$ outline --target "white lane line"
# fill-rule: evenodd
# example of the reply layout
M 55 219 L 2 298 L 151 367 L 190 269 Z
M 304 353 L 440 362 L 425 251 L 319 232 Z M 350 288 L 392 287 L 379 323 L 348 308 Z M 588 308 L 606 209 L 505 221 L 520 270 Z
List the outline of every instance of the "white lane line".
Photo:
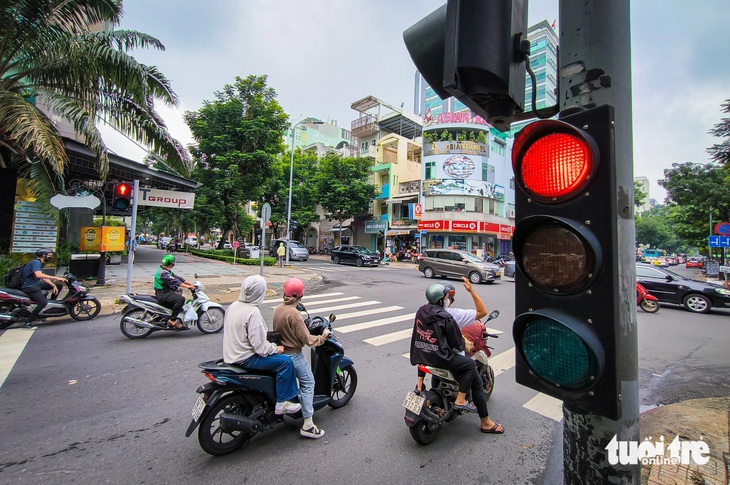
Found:
M 562 401 L 541 393 L 539 393 L 522 406 L 525 408 L 556 421 L 561 421 L 563 418 Z
M 494 372 L 495 377 L 499 375 L 503 372 L 515 366 L 515 348 L 513 347 L 505 351 L 496 355 L 491 356 L 488 360 L 489 364 L 492 368 Z
M 335 330 L 342 333 L 347 333 L 370 328 L 381 326 L 403 321 L 412 321 L 414 317 L 414 314 L 396 316 L 382 319 L 336 328 Z M 400 307 L 392 307 L 396 309 L 403 309 Z M 336 318 L 340 321 L 340 315 Z M 363 312 L 355 312 L 359 314 Z
M 340 314 L 336 314 L 337 321 L 364 316 L 374 315 L 375 314 L 393 311 L 400 310 L 404 307 L 396 306 L 386 306 L 367 310 L 353 312 Z
M 346 297 L 335 298 L 324 300 L 310 301 L 306 303 L 307 308 L 316 305 L 328 303 L 334 303 L 346 301 L 358 300 L 363 298 L 359 296 L 344 296 Z
M 386 334 L 376 337 L 364 340 L 364 342 L 375 346 L 379 346 L 394 342 L 401 340 L 410 339 L 412 333 L 412 329 L 408 327 L 408 329 L 397 332 Z
M 329 312 L 337 310 L 362 307 L 372 305 L 377 305 L 381 303 L 380 301 L 366 301 L 362 302 L 357 302 L 348 304 L 331 306 L 332 307 L 319 308 L 313 309 L 312 312 L 323 313 Z
M 331 292 L 333 293 L 328 293 L 312 295 L 306 295 L 301 299 L 307 301 L 315 299 L 328 297 L 342 295 L 344 294 L 341 292 Z M 281 303 L 283 297 L 277 297 L 279 298 L 264 300 L 261 304 Z
M 6 330 L 0 338 L 0 387 L 2 386 L 20 356 L 35 330 L 25 329 Z

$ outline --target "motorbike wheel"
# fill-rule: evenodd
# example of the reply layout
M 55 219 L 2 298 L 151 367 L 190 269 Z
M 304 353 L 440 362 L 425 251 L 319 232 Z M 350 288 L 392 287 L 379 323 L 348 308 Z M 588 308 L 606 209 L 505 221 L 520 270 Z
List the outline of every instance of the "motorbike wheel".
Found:
M 223 327 L 225 313 L 223 309 L 216 307 L 207 309 L 207 311 L 200 311 L 198 315 L 198 320 L 197 324 L 200 331 L 205 334 L 210 334 L 220 332 Z
M 232 394 L 225 397 L 215 404 L 208 415 L 203 419 L 199 426 L 198 435 L 199 444 L 205 452 L 215 456 L 220 456 L 233 451 L 239 447 L 253 436 L 253 433 L 245 433 L 241 431 L 236 431 L 226 432 L 221 428 L 220 415 L 224 413 L 235 414 L 245 416 L 249 416 L 252 412 L 251 406 L 243 396 L 236 394 Z
M 95 318 L 100 312 L 101 308 L 101 304 L 99 300 L 95 298 L 88 300 L 80 300 L 70 308 L 70 316 L 77 321 L 86 321 Z
M 329 406 L 333 408 L 340 408 L 346 405 L 353 397 L 356 389 L 358 380 L 356 371 L 353 365 L 337 370 L 335 377 L 335 381 L 333 385 Z
M 14 321 L 10 320 L 6 321 L 4 321 L 0 322 L 0 330 L 6 329 L 14 323 L 15 323 Z
M 648 313 L 656 313 L 659 309 L 660 307 L 658 302 L 656 301 L 647 300 L 643 299 L 640 303 L 640 308 L 644 311 Z
M 413 439 L 418 443 L 422 445 L 427 445 L 432 443 L 437 437 L 443 424 L 432 424 L 425 420 L 422 420 L 414 426 L 409 428 L 410 433 Z M 428 391 L 426 394 L 426 404 L 428 407 L 433 413 L 438 415 L 443 409 L 443 402 L 440 395 L 436 392 Z
M 489 400 L 491 396 L 494 389 L 495 379 L 494 372 L 491 366 L 487 365 L 485 370 L 480 373 L 480 376 L 485 384 L 484 388 L 485 400 Z
M 120 330 L 127 338 L 134 339 L 139 339 L 144 338 L 153 332 L 153 329 L 140 327 L 131 322 L 127 321 L 128 318 L 132 318 L 147 321 L 151 320 L 154 316 L 146 312 L 142 309 L 135 308 L 123 314 L 120 323 Z

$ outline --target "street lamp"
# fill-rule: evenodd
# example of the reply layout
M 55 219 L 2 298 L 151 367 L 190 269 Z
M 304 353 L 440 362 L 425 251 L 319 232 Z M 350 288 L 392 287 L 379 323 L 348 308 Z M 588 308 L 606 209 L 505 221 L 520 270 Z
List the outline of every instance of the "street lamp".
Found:
M 293 177 L 294 152 L 295 136 L 295 128 L 301 124 L 310 124 L 314 125 L 325 124 L 321 121 L 308 119 L 304 119 L 291 126 L 291 135 L 292 139 L 291 144 L 290 170 L 289 177 L 288 202 L 287 213 L 287 228 L 286 237 L 287 241 L 286 256 L 286 264 L 289 265 L 289 260 L 290 248 L 289 243 L 291 236 L 291 209 L 292 199 Z

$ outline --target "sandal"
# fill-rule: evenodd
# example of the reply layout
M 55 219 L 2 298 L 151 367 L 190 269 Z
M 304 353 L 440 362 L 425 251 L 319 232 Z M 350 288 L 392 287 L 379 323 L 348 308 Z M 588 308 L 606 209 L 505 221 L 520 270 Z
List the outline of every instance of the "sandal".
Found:
M 179 331 L 185 330 L 189 330 L 189 327 L 180 322 L 176 321 L 173 325 L 168 322 L 169 327 L 174 330 Z
M 466 402 L 468 403 L 460 404 L 454 404 L 453 407 L 454 409 L 463 411 L 471 413 L 475 413 L 477 412 L 477 408 L 473 404 Z
M 488 429 L 480 428 L 480 431 L 483 433 L 500 434 L 504 433 L 505 429 L 504 428 L 501 424 L 495 423 L 495 424 L 492 428 Z

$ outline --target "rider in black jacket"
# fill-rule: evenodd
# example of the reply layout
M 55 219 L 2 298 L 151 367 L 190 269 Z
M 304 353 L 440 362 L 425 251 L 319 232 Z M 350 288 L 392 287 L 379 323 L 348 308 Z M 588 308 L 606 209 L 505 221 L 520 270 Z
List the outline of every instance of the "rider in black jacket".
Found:
M 458 353 L 464 351 L 464 340 L 459 328 L 452 316 L 443 308 L 444 298 L 448 295 L 449 289 L 438 283 L 430 286 L 425 292 L 429 303 L 420 307 L 416 314 L 411 341 L 410 360 L 412 365 L 423 364 L 450 370 L 459 381 L 459 390 L 454 404 L 454 408 L 470 412 L 477 412 L 481 419 L 481 432 L 503 434 L 504 428 L 490 419 L 481 379 L 478 374 L 473 360 Z M 467 403 L 466 394 L 471 388 L 473 404 Z

